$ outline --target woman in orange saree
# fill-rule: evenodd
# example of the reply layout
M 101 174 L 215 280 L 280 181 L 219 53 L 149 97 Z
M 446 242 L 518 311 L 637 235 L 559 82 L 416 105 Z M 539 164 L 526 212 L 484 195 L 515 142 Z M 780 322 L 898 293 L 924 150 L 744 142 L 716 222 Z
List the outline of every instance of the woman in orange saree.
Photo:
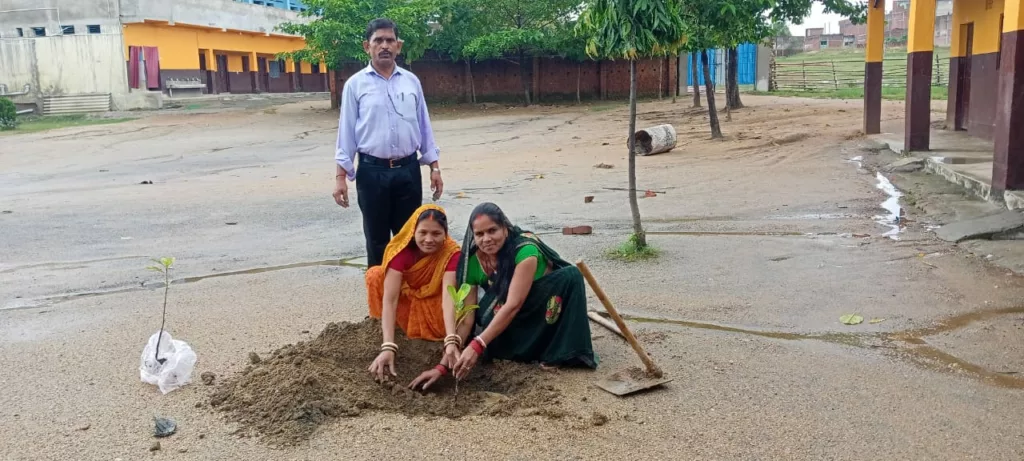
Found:
M 382 381 L 389 375 L 396 376 L 394 362 L 398 349 L 394 339 L 396 325 L 410 338 L 445 342 L 441 366 L 452 367 L 459 356 L 463 338 L 456 332 L 454 305 L 446 287 L 455 285 L 455 273 L 461 254 L 459 245 L 449 236 L 447 219 L 443 208 L 428 203 L 417 209 L 385 249 L 382 265 L 370 268 L 366 274 L 369 310 L 370 316 L 381 320 L 383 341 L 380 353 L 370 366 L 369 371 L 378 381 Z

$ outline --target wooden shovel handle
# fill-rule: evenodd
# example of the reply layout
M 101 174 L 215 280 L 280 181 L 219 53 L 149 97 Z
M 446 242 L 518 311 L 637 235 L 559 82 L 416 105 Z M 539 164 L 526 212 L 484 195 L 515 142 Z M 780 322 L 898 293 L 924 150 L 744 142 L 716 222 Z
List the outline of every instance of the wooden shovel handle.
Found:
M 639 343 L 616 310 L 584 262 L 581 260 L 576 263 L 576 265 L 610 315 L 615 322 L 622 334 L 632 347 L 646 367 L 647 373 L 657 378 L 661 378 L 663 374 Z

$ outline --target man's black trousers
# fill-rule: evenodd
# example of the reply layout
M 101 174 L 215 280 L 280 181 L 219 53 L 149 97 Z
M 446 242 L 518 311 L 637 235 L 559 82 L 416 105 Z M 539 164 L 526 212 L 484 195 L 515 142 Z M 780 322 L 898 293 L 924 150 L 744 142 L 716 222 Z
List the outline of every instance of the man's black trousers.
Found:
M 397 234 L 408 219 L 422 203 L 422 174 L 416 154 L 397 160 L 391 161 L 360 154 L 356 177 L 356 187 L 359 206 L 363 216 L 363 228 L 366 241 L 368 267 L 382 265 L 383 253 L 393 234 Z

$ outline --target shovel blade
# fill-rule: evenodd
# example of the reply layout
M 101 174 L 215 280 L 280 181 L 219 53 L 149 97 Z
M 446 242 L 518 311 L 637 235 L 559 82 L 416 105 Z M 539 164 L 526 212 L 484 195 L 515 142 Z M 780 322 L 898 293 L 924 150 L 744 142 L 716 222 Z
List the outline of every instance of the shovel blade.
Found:
M 602 389 L 610 393 L 618 396 L 622 396 L 631 394 L 648 389 L 660 386 L 673 380 L 674 379 L 665 377 L 657 378 L 644 375 L 633 370 L 625 370 L 614 373 L 607 378 L 597 381 L 595 384 Z

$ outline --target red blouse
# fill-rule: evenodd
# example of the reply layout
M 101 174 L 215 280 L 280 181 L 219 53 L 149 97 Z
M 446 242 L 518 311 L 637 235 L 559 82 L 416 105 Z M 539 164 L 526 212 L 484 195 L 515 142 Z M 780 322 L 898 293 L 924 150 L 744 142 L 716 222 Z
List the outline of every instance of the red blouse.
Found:
M 412 267 L 417 261 L 414 251 L 410 248 L 405 248 L 399 253 L 389 262 L 388 267 L 389 268 L 403 273 Z M 461 256 L 461 251 L 457 251 L 451 257 L 446 267 L 446 272 L 453 272 L 457 270 L 459 260 Z

